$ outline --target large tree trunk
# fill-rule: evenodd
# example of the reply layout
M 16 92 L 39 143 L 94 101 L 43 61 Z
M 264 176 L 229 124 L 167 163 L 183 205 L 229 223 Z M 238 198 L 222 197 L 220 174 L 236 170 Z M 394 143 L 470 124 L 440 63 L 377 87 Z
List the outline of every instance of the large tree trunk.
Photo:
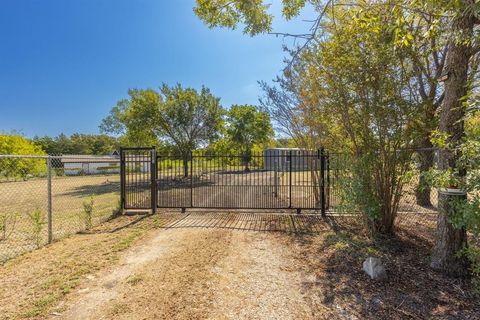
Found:
M 440 270 L 449 275 L 454 276 L 463 276 L 467 274 L 467 262 L 465 258 L 458 255 L 458 252 L 463 249 L 466 244 L 466 230 L 463 228 L 455 228 L 448 220 L 447 213 L 452 210 L 452 200 L 455 201 L 454 197 L 461 197 L 466 200 L 466 196 L 454 196 L 441 192 L 439 194 L 439 214 L 437 224 L 437 237 L 435 246 L 431 261 L 431 267 L 435 269 Z
M 188 163 L 190 156 L 188 154 L 184 154 L 182 158 L 183 162 L 183 167 L 184 177 L 188 177 L 189 175 L 189 168 Z
M 427 182 L 426 179 L 425 173 L 432 168 L 434 161 L 434 153 L 432 149 L 433 146 L 428 137 L 422 143 L 420 147 L 421 149 L 418 151 L 420 163 L 419 169 L 420 173 L 419 180 L 418 184 L 415 190 L 416 202 L 419 205 L 423 207 L 432 207 L 431 198 L 431 188 Z
M 445 94 L 443 103 L 440 111 L 439 130 L 448 135 L 449 149 L 440 150 L 438 164 L 440 170 L 452 169 L 461 176 L 463 173 L 458 170 L 456 163 L 456 156 L 452 149 L 459 145 L 464 134 L 464 109 L 462 105 L 462 98 L 467 94 L 467 78 L 471 48 L 464 39 L 457 39 L 458 34 L 471 38 L 475 21 L 473 15 L 464 8 L 473 5 L 473 0 L 463 0 L 462 5 L 463 11 L 454 19 L 452 25 L 453 39 L 449 44 L 446 66 L 448 77 L 445 83 Z M 455 228 L 450 222 L 448 216 L 457 214 L 451 206 L 452 201 L 459 197 L 448 193 L 439 192 L 439 208 L 436 241 L 431 260 L 431 267 L 454 276 L 464 275 L 467 271 L 467 265 L 462 257 L 458 257 L 458 251 L 466 245 L 467 237 L 465 229 Z

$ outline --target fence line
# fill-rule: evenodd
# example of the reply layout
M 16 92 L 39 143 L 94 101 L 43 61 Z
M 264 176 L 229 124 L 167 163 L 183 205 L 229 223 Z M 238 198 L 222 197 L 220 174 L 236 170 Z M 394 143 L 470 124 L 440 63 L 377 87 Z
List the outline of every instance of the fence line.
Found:
M 120 169 L 120 156 L 70 155 L 0 155 L 0 263 L 17 255 L 36 248 L 74 233 L 86 230 L 110 218 L 120 210 Z M 192 200 L 191 185 L 205 188 L 201 183 L 206 183 L 207 187 L 213 183 L 219 184 L 215 190 L 224 190 L 222 184 L 231 180 L 236 170 L 245 170 L 240 158 L 234 157 L 224 169 L 221 161 L 229 159 L 220 159 L 208 154 L 202 154 L 189 160 L 189 177 L 185 177 L 181 158 L 173 155 L 159 159 L 158 178 L 162 179 L 158 193 L 160 206 L 170 206 L 164 193 L 187 189 Z M 293 170 L 285 170 L 292 165 L 291 161 L 280 162 L 279 158 L 273 162 L 267 162 L 276 157 L 252 157 L 257 163 L 250 164 L 250 174 L 237 174 L 234 188 L 241 189 L 249 185 L 254 187 L 265 184 L 271 188 L 271 198 L 278 202 L 280 198 L 287 203 L 293 198 L 295 204 L 305 197 L 305 203 L 310 204 L 314 196 L 312 192 L 306 193 L 299 187 L 289 193 L 287 188 L 291 181 L 296 181 L 302 186 L 306 186 L 312 190 L 313 182 L 309 180 L 309 175 Z M 425 160 L 435 163 L 436 151 L 432 149 L 419 152 L 412 161 L 413 179 L 404 186 L 399 206 L 397 224 L 401 225 L 406 223 L 431 229 L 435 226 L 437 207 L 437 190 L 421 191 L 417 189 Z M 342 154 L 328 153 L 326 167 L 320 168 L 320 163 L 315 163 L 316 168 L 325 173 L 321 180 L 328 182 L 323 196 L 330 213 L 343 213 L 342 200 L 350 194 L 345 191 L 342 180 L 349 173 Z M 207 196 L 216 196 L 227 204 L 243 200 L 236 196 L 228 199 L 221 193 L 214 195 L 204 192 Z M 165 181 L 177 189 L 167 189 Z M 213 169 L 220 167 L 226 172 L 218 172 Z M 255 197 L 257 193 L 251 192 L 250 196 Z M 271 176 L 264 173 L 271 170 Z M 126 167 L 129 171 L 135 168 Z
M 117 213 L 119 209 L 119 193 L 120 189 L 119 174 L 119 158 L 115 156 L 71 155 L 0 155 L 0 263 L 24 252 L 32 250 L 74 233 L 84 231 L 108 219 Z

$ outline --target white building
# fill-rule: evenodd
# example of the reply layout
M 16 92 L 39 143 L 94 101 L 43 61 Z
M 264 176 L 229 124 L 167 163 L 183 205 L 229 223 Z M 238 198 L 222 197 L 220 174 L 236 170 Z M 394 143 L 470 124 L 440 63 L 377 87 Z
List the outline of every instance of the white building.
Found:
M 112 174 L 120 172 L 120 159 L 116 150 L 112 155 L 106 156 L 77 155 L 65 155 L 61 157 L 61 162 L 63 166 L 65 176 L 66 175 L 81 175 L 104 174 Z

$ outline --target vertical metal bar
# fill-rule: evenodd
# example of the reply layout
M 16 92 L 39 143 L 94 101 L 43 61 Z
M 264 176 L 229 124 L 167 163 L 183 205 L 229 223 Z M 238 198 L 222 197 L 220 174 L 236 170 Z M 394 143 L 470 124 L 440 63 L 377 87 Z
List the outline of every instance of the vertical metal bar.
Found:
M 156 148 L 157 147 L 153 146 L 150 153 L 151 154 L 150 165 L 150 169 L 151 189 L 151 207 L 152 213 L 153 215 L 156 211 L 157 202 L 156 199 L 157 190 L 156 183 L 156 169 L 157 165 L 156 163 L 157 159 L 156 154 Z
M 190 188 L 190 207 L 194 208 L 193 207 L 193 186 L 194 188 L 193 179 L 193 151 L 190 151 L 190 181 L 191 179 Z
M 277 170 L 278 162 L 275 158 L 274 165 L 274 197 L 277 198 L 278 196 L 278 175 Z
M 120 208 L 122 215 L 125 208 L 125 168 L 124 155 L 123 157 L 124 151 L 122 147 L 120 147 Z
M 47 188 L 48 196 L 48 211 L 47 215 L 48 231 L 48 243 L 51 243 L 53 238 L 52 225 L 53 227 L 52 218 L 52 177 L 51 170 L 52 172 L 51 156 L 49 155 L 47 159 L 47 178 L 48 184 Z
M 330 180 L 330 156 L 329 152 L 327 152 L 326 159 L 327 181 L 327 200 L 326 209 L 328 210 L 330 207 L 330 195 L 331 191 Z
M 323 146 L 320 150 L 320 178 L 321 182 L 320 186 L 321 198 L 321 212 L 322 216 L 325 216 L 326 212 L 325 199 L 325 160 L 324 149 Z
M 292 150 L 289 150 L 289 208 L 293 207 L 292 206 Z

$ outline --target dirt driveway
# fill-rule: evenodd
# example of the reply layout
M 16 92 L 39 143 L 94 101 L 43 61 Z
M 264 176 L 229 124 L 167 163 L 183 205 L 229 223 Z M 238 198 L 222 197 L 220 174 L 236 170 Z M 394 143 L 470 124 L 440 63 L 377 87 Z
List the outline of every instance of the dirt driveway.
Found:
M 213 217 L 191 214 L 167 229 L 151 233 L 141 244 L 130 249 L 122 258 L 118 267 L 97 274 L 79 288 L 78 292 L 58 307 L 65 310 L 60 317 L 66 319 L 145 319 L 200 319 L 239 319 L 304 319 L 313 318 L 312 312 L 302 295 L 302 275 L 292 267 L 292 263 L 288 258 L 288 248 L 281 244 L 276 234 L 250 231 L 257 229 L 273 229 L 275 225 L 268 225 L 248 214 L 225 217 L 219 216 Z M 287 220 L 277 226 L 285 228 L 292 223 Z M 219 228 L 205 228 L 216 224 Z M 222 221 L 227 228 L 221 228 Z M 198 226 L 191 229 L 187 226 Z
M 324 220 L 317 216 L 278 215 L 262 213 L 192 213 L 183 214 L 160 214 L 142 217 L 120 217 L 86 234 L 79 234 L 17 258 L 0 267 L 0 319 L 32 318 L 37 319 L 289 319 L 422 319 L 436 317 L 442 318 L 471 319 L 480 314 L 478 300 L 468 295 L 469 289 L 462 283 L 429 271 L 425 257 L 430 249 L 428 241 L 401 235 L 392 243 L 384 243 L 388 247 L 374 246 L 361 236 L 349 231 L 350 223 L 346 220 Z M 361 264 L 366 255 L 380 256 L 384 259 L 389 276 L 384 282 L 372 282 L 361 270 Z

